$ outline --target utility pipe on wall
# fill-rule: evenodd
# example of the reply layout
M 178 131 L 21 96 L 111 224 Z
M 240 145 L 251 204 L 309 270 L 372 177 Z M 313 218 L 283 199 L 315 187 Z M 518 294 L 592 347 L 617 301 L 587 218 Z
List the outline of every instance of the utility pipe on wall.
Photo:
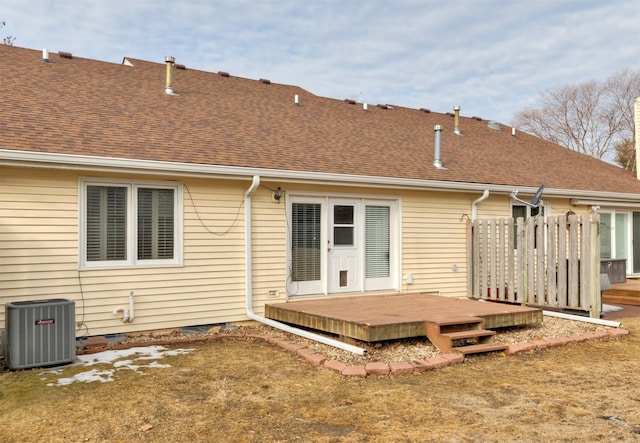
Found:
M 135 318 L 134 313 L 134 291 L 131 291 L 129 295 L 129 315 L 128 322 L 132 322 L 134 319 Z
M 366 354 L 366 349 L 355 346 L 336 340 L 296 328 L 256 314 L 253 310 L 252 289 L 252 247 L 251 236 L 252 232 L 251 225 L 251 195 L 260 184 L 260 177 L 256 175 L 253 177 L 251 186 L 247 190 L 245 194 L 244 204 L 245 238 L 245 303 L 246 315 L 251 319 L 267 325 L 311 340 L 361 355 Z
M 118 315 L 121 311 L 123 314 L 122 323 L 132 323 L 135 317 L 134 312 L 134 291 L 131 291 L 129 295 L 129 309 L 123 306 L 116 307 L 113 311 L 113 315 Z
M 118 315 L 118 313 L 122 312 L 123 314 L 122 322 L 126 324 L 129 320 L 129 314 L 127 308 L 126 308 L 123 306 L 117 306 L 113 311 L 113 315 Z

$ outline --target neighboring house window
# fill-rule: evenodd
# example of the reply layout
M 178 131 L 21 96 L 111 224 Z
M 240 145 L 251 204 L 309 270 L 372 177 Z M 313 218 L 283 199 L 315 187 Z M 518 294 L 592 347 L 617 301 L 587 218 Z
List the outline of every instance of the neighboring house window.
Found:
M 514 222 L 519 218 L 527 219 L 527 218 L 539 216 L 544 216 L 545 212 L 545 206 L 532 207 L 523 205 L 512 205 L 511 210 L 512 217 L 514 220 Z M 514 223 L 514 248 L 516 247 L 515 243 L 517 240 L 517 227 Z M 538 232 L 534 231 L 534 244 L 537 248 L 537 233 Z
M 107 182 L 82 180 L 81 185 L 81 253 L 80 262 L 82 268 L 145 265 L 175 265 L 181 263 L 181 244 L 179 230 L 180 225 L 181 187 L 176 184 L 135 182 Z
M 616 259 L 628 258 L 629 242 L 629 223 L 630 217 L 628 212 L 624 211 L 601 211 L 600 216 L 600 258 L 604 259 L 611 258 L 618 258 Z

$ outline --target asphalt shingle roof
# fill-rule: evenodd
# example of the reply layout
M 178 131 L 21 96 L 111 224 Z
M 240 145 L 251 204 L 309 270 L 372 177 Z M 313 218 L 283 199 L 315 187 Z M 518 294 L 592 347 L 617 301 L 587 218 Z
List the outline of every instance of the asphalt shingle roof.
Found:
M 201 164 L 388 177 L 392 178 L 535 187 L 542 183 L 549 188 L 640 194 L 640 183 L 632 173 L 518 131 L 512 136 L 511 128 L 501 125 L 500 131 L 488 127 L 488 120 L 460 116 L 461 135 L 454 135 L 454 115 L 395 106 L 381 107 L 370 103 L 366 113 L 361 104 L 351 104 L 344 100 L 320 97 L 298 87 L 190 69 L 175 69 L 174 96 L 165 93 L 165 65 L 127 58 L 131 65 L 109 63 L 76 57 L 67 58 L 51 53 L 49 63 L 42 63 L 40 51 L 0 45 L 0 149 Z M 442 125 L 442 170 L 434 167 L 434 125 Z M 294 106 L 294 95 L 299 95 L 300 106 Z

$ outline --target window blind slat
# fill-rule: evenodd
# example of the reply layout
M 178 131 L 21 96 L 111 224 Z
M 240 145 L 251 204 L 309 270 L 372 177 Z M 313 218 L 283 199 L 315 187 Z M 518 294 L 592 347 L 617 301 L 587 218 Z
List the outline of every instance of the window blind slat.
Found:
M 320 218 L 321 214 L 321 204 L 292 203 L 292 226 L 291 257 L 292 261 L 291 276 L 293 281 L 315 281 L 320 280 L 321 265 L 320 261 L 321 257 L 321 245 L 320 238 L 321 222 Z
M 127 232 L 126 221 L 127 217 L 126 198 L 126 188 L 120 187 L 94 186 L 87 186 L 87 224 L 86 228 L 87 244 L 87 261 L 127 260 L 126 248 L 127 238 Z
M 172 259 L 174 254 L 174 228 L 175 224 L 174 207 L 174 189 L 160 189 L 138 188 L 138 259 Z
M 366 206 L 365 213 L 365 278 L 372 278 L 389 277 L 390 273 L 390 208 L 387 206 Z

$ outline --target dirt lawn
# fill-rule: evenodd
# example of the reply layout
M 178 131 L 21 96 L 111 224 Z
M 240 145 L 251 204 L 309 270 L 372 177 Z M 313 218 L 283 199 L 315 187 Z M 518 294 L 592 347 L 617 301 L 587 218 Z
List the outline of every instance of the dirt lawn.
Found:
M 330 370 L 313 366 L 294 354 L 260 340 L 225 340 L 186 346 L 193 352 L 165 357 L 150 365 L 124 356 L 112 374 L 113 381 L 63 384 L 63 380 L 92 368 L 96 376 L 115 367 L 113 363 L 96 364 L 91 367 L 69 366 L 52 371 L 40 369 L 0 373 L 0 442 L 42 442 L 308 442 L 533 442 L 640 441 L 640 318 L 621 319 L 631 334 L 619 340 L 601 340 L 508 356 L 496 353 L 468 358 L 464 363 L 421 374 L 347 379 Z M 131 364 L 148 366 L 137 369 Z

